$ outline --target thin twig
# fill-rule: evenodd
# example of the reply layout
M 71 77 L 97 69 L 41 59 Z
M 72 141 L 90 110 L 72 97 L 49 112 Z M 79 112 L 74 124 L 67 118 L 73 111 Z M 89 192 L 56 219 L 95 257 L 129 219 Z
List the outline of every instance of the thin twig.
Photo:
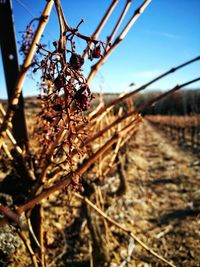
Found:
M 140 113 L 141 112 L 147 108 L 148 108 L 155 105 L 158 102 L 167 96 L 177 91 L 186 86 L 196 82 L 200 80 L 200 77 L 199 77 L 195 79 L 194 79 L 182 84 L 178 85 L 175 86 L 175 87 L 168 91 L 155 98 L 154 99 L 149 101 L 147 104 L 139 106 L 136 110 L 136 112 Z
M 74 194 L 75 196 L 83 201 L 84 201 L 91 207 L 96 211 L 103 217 L 112 224 L 116 226 L 118 228 L 125 232 L 130 236 L 139 244 L 146 250 L 160 260 L 165 263 L 172 267 L 176 267 L 173 263 L 169 262 L 169 261 L 158 254 L 152 249 L 143 242 L 134 234 L 128 229 L 124 227 L 111 218 L 101 210 L 87 198 L 80 195 L 81 194 L 75 193 Z
M 1 102 L 0 104 L 0 112 L 3 117 L 6 115 L 5 109 L 4 108 Z M 11 124 L 11 126 L 12 126 L 12 125 Z
M 7 128 L 13 117 L 15 113 L 15 111 L 19 101 L 19 97 L 21 93 L 22 89 L 26 76 L 28 70 L 32 62 L 35 52 L 37 45 L 38 44 L 48 20 L 49 15 L 54 2 L 53 0 L 48 0 L 44 10 L 40 18 L 40 20 L 36 31 L 34 36 L 26 58 L 25 59 L 20 72 L 18 76 L 18 78 L 15 85 L 14 94 L 8 106 L 7 112 L 2 125 L 1 124 L 0 132 L 2 135 L 2 132 L 6 131 Z
M 116 146 L 111 159 L 109 163 L 107 168 L 106 169 L 103 174 L 103 177 L 107 177 L 106 176 L 109 172 L 113 166 L 113 165 L 115 161 L 115 159 L 118 153 L 121 146 L 122 140 L 122 138 L 119 138 L 116 144 Z
M 110 16 L 112 12 L 116 6 L 119 0 L 113 0 L 106 12 L 96 29 L 93 34 L 91 38 L 92 39 L 97 39 L 102 29 Z M 88 42 L 88 46 L 87 47 L 84 51 L 83 56 L 84 58 L 84 60 L 87 55 L 87 48 L 91 48 L 90 47 L 92 43 L 93 42 Z
M 131 5 L 132 0 L 127 0 L 124 8 L 114 28 L 112 32 L 108 38 L 107 37 L 107 41 L 106 50 L 107 50 L 116 33 L 120 26 L 127 12 Z M 106 51 L 105 52 L 106 54 Z
M 27 222 L 29 231 L 33 238 L 38 247 L 40 248 L 40 244 L 33 230 L 33 229 L 30 218 L 27 218 Z
M 95 267 L 93 266 L 93 262 L 92 249 L 92 244 L 90 240 L 89 241 L 89 253 L 90 263 L 90 267 Z
M 17 152 L 21 155 L 22 153 L 22 149 L 18 146 L 16 141 L 14 137 L 10 131 L 9 129 L 5 129 L 7 130 L 1 134 L 6 134 L 8 138 L 11 142 Z M 2 119 L 0 119 L 0 124 L 2 124 Z
M 40 204 L 39 209 L 39 223 L 38 221 L 39 227 L 39 238 L 40 248 L 39 253 L 40 265 L 41 267 L 45 267 L 46 266 L 45 259 L 45 254 L 44 237 L 44 228 L 43 230 L 44 224 L 44 209 L 42 204 Z
M 33 267 L 38 267 L 38 264 L 36 256 L 33 251 L 25 234 L 22 230 L 21 232 L 20 230 L 19 235 L 22 240 L 24 244 L 27 249 L 27 250 L 29 253 L 32 261 Z
M 4 205 L 1 202 L 0 204 L 0 212 L 5 215 L 6 218 L 10 219 L 10 220 L 18 225 L 20 225 L 20 215 L 17 213 L 13 211 L 8 207 Z
M 116 126 L 127 118 L 128 118 L 133 115 L 136 115 L 135 111 L 132 112 L 127 114 L 119 118 L 118 118 L 114 121 L 105 127 L 103 129 L 92 136 L 85 140 L 84 145 L 87 145 L 91 143 L 95 140 L 103 135 L 109 130 Z M 137 115 L 136 118 L 131 122 L 133 123 L 137 122 L 138 118 Z
M 95 119 L 109 108 L 115 105 L 120 102 L 124 101 L 124 100 L 129 98 L 135 95 L 141 91 L 145 89 L 152 84 L 170 74 L 173 73 L 178 70 L 186 66 L 199 60 L 200 60 L 200 56 L 194 58 L 193 59 L 186 62 L 176 67 L 174 67 L 160 75 L 155 78 L 149 82 L 141 86 L 135 90 L 120 97 L 115 99 L 105 106 L 101 108 L 92 116 L 91 115 L 91 120 L 93 120 Z
M 119 35 L 111 46 L 106 52 L 106 53 L 96 64 L 92 66 L 87 81 L 89 85 L 102 65 L 104 64 L 108 57 L 121 42 L 123 40 L 130 29 L 139 17 L 142 12 L 143 14 L 143 12 L 151 1 L 152 0 L 145 0 L 141 6 L 136 10 L 132 17 Z
M 123 267 L 128 265 L 126 264 L 130 262 L 130 258 L 132 254 L 135 247 L 135 243 L 133 238 L 131 236 L 130 241 L 128 247 L 128 251 L 127 255 L 128 254 L 124 261 L 121 263 L 119 267 Z
M 13 160 L 13 158 L 10 152 L 6 143 L 2 141 L 0 143 L 0 150 L 2 148 L 6 154 L 9 159 L 12 160 Z

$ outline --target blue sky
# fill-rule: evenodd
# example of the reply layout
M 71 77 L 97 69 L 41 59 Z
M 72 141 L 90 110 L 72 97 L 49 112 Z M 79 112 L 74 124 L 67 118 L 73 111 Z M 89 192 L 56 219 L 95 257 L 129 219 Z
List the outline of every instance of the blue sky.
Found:
M 108 59 L 92 82 L 91 87 L 93 92 L 99 91 L 116 93 L 128 90 L 128 85 L 134 81 L 137 87 L 145 83 L 165 71 L 188 60 L 200 55 L 200 0 L 153 0 L 137 21 L 124 40 Z M 73 1 L 61 0 L 66 18 L 70 26 L 75 27 L 83 17 L 86 22 L 79 27 L 80 32 L 87 35 L 91 35 L 112 0 L 79 0 Z M 30 20 L 34 17 L 39 17 L 45 4 L 45 0 L 13 0 L 13 11 L 17 40 L 21 39 L 20 31 L 23 31 Z M 168 90 L 178 83 L 182 83 L 200 76 L 200 62 L 196 62 L 189 66 L 152 85 L 148 90 L 154 89 Z M 43 42 L 49 43 L 59 38 L 59 29 L 55 9 L 53 9 L 51 15 L 48 25 L 44 33 Z M 126 0 L 120 0 L 117 6 L 112 14 L 99 39 L 105 41 L 116 21 L 120 12 L 125 4 Z M 29 78 L 27 78 L 23 89 L 24 96 L 37 94 L 37 90 L 34 82 Z M 0 59 L 0 97 L 6 97 L 5 84 L 1 56 Z M 132 5 L 119 31 L 119 33 L 130 18 L 134 11 L 142 2 L 141 0 L 134 0 Z M 89 72 L 92 63 L 87 61 L 83 68 L 86 77 Z M 77 49 L 80 51 L 86 48 L 82 42 L 77 41 Z M 200 82 L 190 86 L 193 87 L 200 87 Z M 24 9 L 21 4 L 25 6 L 27 10 Z M 22 64 L 22 58 L 18 59 Z

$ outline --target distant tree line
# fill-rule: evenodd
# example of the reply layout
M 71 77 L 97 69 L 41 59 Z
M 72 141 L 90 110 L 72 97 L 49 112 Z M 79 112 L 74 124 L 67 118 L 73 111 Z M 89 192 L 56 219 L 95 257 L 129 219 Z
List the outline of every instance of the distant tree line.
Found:
M 164 115 L 187 115 L 200 114 L 200 89 L 192 89 L 188 90 L 183 90 L 175 92 L 174 94 L 170 95 L 159 102 L 154 106 L 146 109 L 143 111 L 143 115 L 159 115 L 157 114 Z M 154 98 L 161 94 L 161 92 L 159 91 L 153 91 L 145 93 L 139 94 L 134 98 L 135 107 L 145 104 Z

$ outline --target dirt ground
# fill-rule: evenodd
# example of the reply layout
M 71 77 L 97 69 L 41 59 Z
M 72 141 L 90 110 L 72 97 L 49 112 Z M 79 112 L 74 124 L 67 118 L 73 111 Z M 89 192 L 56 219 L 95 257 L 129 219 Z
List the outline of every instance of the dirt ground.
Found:
M 106 214 L 117 221 L 117 222 L 131 230 L 135 235 L 160 255 L 172 262 L 178 267 L 200 267 L 200 157 L 185 148 L 180 148 L 176 143 L 165 136 L 165 133 L 159 131 L 144 120 L 135 136 L 129 141 L 127 150 L 128 156 L 128 162 L 126 172 L 128 187 L 126 194 L 121 197 L 110 198 L 109 201 L 110 206 L 105 209 Z M 89 252 L 91 248 L 90 235 L 84 222 L 82 226 L 82 236 L 72 235 L 68 235 L 67 229 L 69 229 L 72 219 L 70 218 L 78 217 L 78 210 L 81 204 L 76 202 L 71 205 L 69 211 L 69 196 L 57 197 L 59 193 L 50 199 L 50 205 L 45 205 L 45 243 L 48 245 L 46 250 L 48 266 L 57 267 L 72 266 L 89 266 Z M 111 267 L 162 267 L 167 266 L 149 253 L 124 233 L 116 229 L 117 228 L 108 224 L 109 230 L 113 234 L 108 233 L 110 242 L 116 241 L 111 252 Z M 24 263 L 23 263 L 20 251 L 9 266 L 30 266 L 30 260 L 26 261 L 24 256 Z M 112 190 L 116 188 L 117 176 L 107 178 L 111 180 L 110 189 Z M 79 265 L 69 261 L 72 256 L 79 261 Z M 23 256 L 25 252 L 25 247 L 22 251 Z M 73 249 L 73 255 L 69 251 Z
M 195 267 L 200 266 L 200 167 L 200 158 L 196 155 L 192 154 L 189 150 L 184 150 L 178 147 L 176 143 L 169 139 L 162 133 L 153 128 L 148 122 L 144 121 L 137 134 L 131 141 L 128 148 L 128 155 L 129 161 L 127 174 L 128 184 L 129 185 L 127 194 L 121 199 L 117 203 L 109 215 L 129 227 L 142 240 L 152 248 L 159 254 L 172 261 L 176 266 Z M 151 266 L 165 266 L 164 264 L 146 252 L 136 246 L 132 253 L 131 262 L 123 266 L 142 266 L 146 267 Z M 114 214 L 118 204 L 122 213 Z
M 122 225 L 129 229 L 141 240 L 160 255 L 172 262 L 178 267 L 196 267 L 200 266 L 200 170 L 200 158 L 188 150 L 184 150 L 175 143 L 170 140 L 161 132 L 154 128 L 146 121 L 144 121 L 137 133 L 130 141 L 128 145 L 128 163 L 126 172 L 126 176 L 128 183 L 128 189 L 126 194 L 121 197 L 115 197 L 107 200 L 110 206 L 105 211 L 105 213 Z M 149 253 L 125 234 L 114 227 L 108 224 L 107 238 L 105 235 L 109 249 L 113 246 L 113 250 L 111 250 L 111 267 L 161 267 L 168 266 Z M 60 230 L 56 233 L 65 234 L 61 239 L 66 244 L 65 251 L 56 253 L 52 249 L 52 253 L 58 255 L 58 262 L 54 256 L 55 263 L 51 262 L 50 266 L 89 266 L 89 263 L 83 263 L 89 254 L 90 240 L 90 235 L 88 231 L 83 229 L 81 235 L 77 235 L 71 236 L 67 234 L 67 227 L 63 232 L 63 217 L 66 221 L 66 215 L 61 204 L 60 209 L 57 202 L 57 209 L 56 214 L 61 213 L 60 219 L 53 224 L 54 216 L 52 213 L 52 226 Z M 110 191 L 115 190 L 117 186 L 117 175 L 111 178 Z M 73 247 L 73 259 L 70 260 L 71 255 L 69 246 Z M 79 264 L 75 264 L 74 259 L 78 260 Z M 48 224 L 48 233 L 52 232 L 51 231 Z M 50 211 L 48 208 L 46 211 L 48 215 Z M 95 212 L 93 216 L 98 216 Z M 51 206 L 51 210 L 55 209 Z

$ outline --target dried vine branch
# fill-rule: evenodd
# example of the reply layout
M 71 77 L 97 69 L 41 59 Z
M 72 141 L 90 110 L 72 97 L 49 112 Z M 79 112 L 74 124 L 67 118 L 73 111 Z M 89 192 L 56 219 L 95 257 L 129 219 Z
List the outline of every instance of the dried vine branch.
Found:
M 10 209 L 9 207 L 5 206 L 1 203 L 0 204 L 0 211 L 5 217 L 5 218 L 10 220 L 18 225 L 20 225 L 20 218 L 19 214 L 18 214 Z
M 150 4 L 151 0 L 145 0 L 141 6 L 135 11 L 132 17 L 119 35 L 111 46 L 106 52 L 106 53 L 96 64 L 91 67 L 91 70 L 88 76 L 88 84 L 90 84 L 96 74 L 102 65 L 104 64 L 108 57 L 114 50 L 123 40 L 130 29 L 133 25 L 149 4 Z
M 22 89 L 26 76 L 28 70 L 32 62 L 35 52 L 37 45 L 38 44 L 43 32 L 48 20 L 49 15 L 51 11 L 54 2 L 53 0 L 49 0 L 46 4 L 45 8 L 40 18 L 38 26 L 29 49 L 27 56 L 24 61 L 22 67 L 15 85 L 14 94 L 8 106 L 8 111 L 7 109 L 6 115 L 0 129 L 0 133 L 2 136 L 2 132 L 6 131 L 7 128 L 9 123 L 11 122 L 13 117 L 19 101 L 19 97 L 21 93 Z
M 141 86 L 135 90 L 120 97 L 115 99 L 109 103 L 105 106 L 101 108 L 92 116 L 91 115 L 91 120 L 93 120 L 97 118 L 97 117 L 103 113 L 108 109 L 113 106 L 135 95 L 141 91 L 145 89 L 150 85 L 163 78 L 172 73 L 173 73 L 178 70 L 186 66 L 199 60 L 200 60 L 200 56 L 198 56 L 176 67 L 174 67 L 160 75 L 155 78 L 149 82 Z
M 28 239 L 23 231 L 21 231 L 20 230 L 19 235 L 23 242 L 30 256 L 32 261 L 33 267 L 39 267 L 38 264 L 37 258 L 33 251 Z
M 170 95 L 184 87 L 191 84 L 196 82 L 200 80 L 200 77 L 199 77 L 195 79 L 194 79 L 182 84 L 178 85 L 175 86 L 175 87 L 168 91 L 155 98 L 147 103 L 147 104 L 139 106 L 137 109 L 138 114 L 139 113 L 143 111 L 145 109 L 155 105 L 158 102 L 162 99 L 169 95 Z
M 113 39 L 122 22 L 131 5 L 132 0 L 127 0 L 125 4 L 124 9 L 123 9 L 119 18 L 111 34 L 110 33 L 110 37 L 109 35 L 107 39 L 107 44 L 105 53 L 103 54 L 105 54 L 109 46 L 109 45 Z
M 113 127 L 124 120 L 137 114 L 142 112 L 143 110 L 156 104 L 157 102 L 176 91 L 188 85 L 196 82 L 200 80 L 200 78 L 195 78 L 197 79 L 194 79 L 185 83 L 175 86 L 175 87 L 168 91 L 155 98 L 144 105 L 139 106 L 139 107 L 132 111 L 119 118 L 118 118 L 113 122 L 102 130 L 102 133 L 101 131 L 91 138 L 92 141 L 98 137 L 99 135 L 103 134 L 109 129 L 111 129 L 108 127 Z
M 144 105 L 139 106 L 138 108 L 118 118 L 111 123 L 107 126 L 102 129 L 102 130 L 98 132 L 94 135 L 85 140 L 84 145 L 86 145 L 92 142 L 101 136 L 113 127 L 114 127 L 126 119 L 131 117 L 134 116 L 135 116 L 137 117 L 132 121 L 133 124 L 137 122 L 139 118 L 139 117 L 136 116 L 139 113 L 140 113 L 145 109 L 154 105 L 159 101 L 167 96 L 184 87 L 188 85 L 196 82 L 199 81 L 200 78 L 195 79 L 182 84 L 176 86 L 170 90 L 153 99 Z
M 166 259 L 158 254 L 152 249 L 143 242 L 134 234 L 128 229 L 124 227 L 111 218 L 100 209 L 87 198 L 80 195 L 81 194 L 75 193 L 74 194 L 75 196 L 86 203 L 96 211 L 104 218 L 109 222 L 114 225 L 118 228 L 125 232 L 130 236 L 139 244 L 146 250 L 160 260 L 168 265 L 172 267 L 177 267 L 172 263 L 170 262 Z
M 94 32 L 92 36 L 92 39 L 97 39 L 100 33 L 108 19 L 116 6 L 119 1 L 120 0 L 113 0 L 110 5 L 102 19 Z M 88 42 L 88 45 L 86 49 L 84 50 L 83 57 L 85 59 L 87 55 L 87 48 L 90 48 L 92 44 L 92 42 Z

